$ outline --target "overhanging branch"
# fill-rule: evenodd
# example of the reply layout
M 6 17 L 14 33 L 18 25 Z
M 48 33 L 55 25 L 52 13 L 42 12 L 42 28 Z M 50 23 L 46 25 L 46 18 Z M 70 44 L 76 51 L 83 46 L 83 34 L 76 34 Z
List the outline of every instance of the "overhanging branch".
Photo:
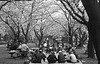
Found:
M 68 1 L 67 1 L 64 0 L 64 2 L 62 0 L 59 1 L 62 3 L 65 8 L 67 10 L 74 20 L 78 21 L 80 23 L 84 25 L 87 25 L 88 24 L 88 22 L 86 22 L 86 20 L 82 17 L 80 15 L 78 15 Z M 64 2 L 66 2 L 70 8 L 70 9 L 72 9 L 70 10 L 67 7 Z M 71 10 L 74 12 L 72 13 Z M 77 16 L 78 18 L 74 17 Z M 81 20 L 78 19 L 79 17 Z M 75 14 L 73 15 L 73 14 Z M 74 16 L 74 15 L 76 15 Z M 82 22 L 83 21 L 83 22 Z
M 7 4 L 10 2 L 12 2 L 8 0 L 8 1 L 3 4 L 0 6 L 0 10 Z

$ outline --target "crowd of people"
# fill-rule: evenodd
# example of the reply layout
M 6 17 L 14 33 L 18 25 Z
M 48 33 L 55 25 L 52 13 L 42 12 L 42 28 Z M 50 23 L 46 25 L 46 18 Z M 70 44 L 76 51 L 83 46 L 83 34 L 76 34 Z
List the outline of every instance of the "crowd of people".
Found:
M 17 54 L 17 58 L 18 57 L 24 58 L 27 57 L 27 53 L 28 55 L 30 48 L 26 45 L 28 44 L 22 43 L 20 43 L 19 46 L 14 46 L 9 49 L 9 51 L 10 49 L 9 54 L 11 54 L 11 57 L 16 58 L 12 55 L 15 53 Z
M 78 57 L 78 56 L 75 52 L 75 47 L 71 47 L 64 49 L 63 49 L 60 47 L 59 46 L 57 50 L 52 50 L 53 48 L 48 49 L 51 51 L 47 52 L 47 50 L 41 49 L 42 48 L 35 50 L 33 49 L 30 56 L 28 58 L 28 62 L 35 63 L 41 63 L 42 59 L 44 62 L 51 63 L 57 63 L 55 62 L 60 63 L 65 63 L 66 62 L 71 63 L 75 63 L 79 62 Z M 25 64 L 28 64 L 26 61 Z
M 23 58 L 27 57 L 27 61 L 28 59 L 27 63 L 26 60 L 24 64 L 29 64 L 30 62 L 33 63 L 41 63 L 42 59 L 44 62 L 51 63 L 57 63 L 55 62 L 60 63 L 65 63 L 66 62 L 71 63 L 75 63 L 79 62 L 78 57 L 78 56 L 75 51 L 76 46 L 75 48 L 75 46 L 71 46 L 71 44 L 68 48 L 67 45 L 65 48 L 61 46 L 57 47 L 58 48 L 51 46 L 52 47 L 47 47 L 43 48 L 42 46 L 38 49 L 31 49 L 26 45 L 28 44 L 20 43 L 17 49 L 18 51 L 18 56 L 21 56 Z M 30 54 L 30 55 L 27 54 L 31 53 Z

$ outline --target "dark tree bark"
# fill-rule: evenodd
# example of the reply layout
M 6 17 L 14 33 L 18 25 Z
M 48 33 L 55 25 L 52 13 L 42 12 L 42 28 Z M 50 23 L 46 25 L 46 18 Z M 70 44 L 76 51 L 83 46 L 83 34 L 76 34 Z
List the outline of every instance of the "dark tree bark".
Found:
M 23 29 L 22 24 L 21 26 L 22 32 L 24 36 L 25 42 L 26 44 L 28 41 L 28 37 L 30 26 L 30 21 L 27 25 L 27 27 L 24 31 L 24 27 Z M 26 30 L 26 31 L 25 32 L 25 30 Z
M 91 34 L 93 39 L 93 42 L 96 53 L 98 61 L 98 64 L 100 64 L 100 4 L 96 1 L 98 0 L 82 0 L 82 2 L 86 10 L 89 17 L 89 21 L 91 22 L 89 22 Z
M 93 38 L 92 33 L 91 33 L 93 29 L 91 26 L 91 24 L 90 26 L 88 25 L 87 24 L 88 29 L 89 39 L 88 43 L 89 42 L 87 47 L 88 49 L 88 58 L 95 58 L 94 51 L 94 46 L 93 41 L 94 43 Z
M 6 2 L 0 6 L 0 10 L 6 5 L 10 2 L 12 2 L 10 0 Z
M 14 44 L 16 40 L 17 42 L 17 36 L 16 32 L 12 26 L 8 23 L 8 19 L 4 20 L 1 16 L 0 18 L 4 23 L 8 25 L 8 26 L 11 30 L 13 34 L 14 38 Z
M 43 29 L 45 29 L 41 27 L 39 31 L 40 33 L 40 34 L 34 29 L 35 36 L 36 36 L 39 42 L 38 46 L 39 48 L 43 40 Z

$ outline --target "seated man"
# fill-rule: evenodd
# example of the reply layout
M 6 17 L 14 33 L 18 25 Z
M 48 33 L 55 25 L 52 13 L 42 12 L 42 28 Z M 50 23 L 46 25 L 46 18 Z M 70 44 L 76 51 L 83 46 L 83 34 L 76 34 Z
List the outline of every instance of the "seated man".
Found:
M 72 63 L 78 62 L 77 61 L 77 59 L 74 53 L 73 52 L 72 50 L 70 53 L 69 51 L 69 57 L 70 59 L 66 61 Z
M 58 59 L 58 63 L 65 63 L 65 57 L 63 53 L 61 52 L 63 51 L 59 51 Z
M 57 59 L 55 54 L 56 53 L 52 52 L 51 53 L 47 58 L 48 62 L 51 63 L 56 63 Z
M 41 62 L 43 59 L 45 63 L 45 59 L 46 57 L 42 52 L 42 51 L 37 49 L 35 52 L 35 63 L 41 63 Z

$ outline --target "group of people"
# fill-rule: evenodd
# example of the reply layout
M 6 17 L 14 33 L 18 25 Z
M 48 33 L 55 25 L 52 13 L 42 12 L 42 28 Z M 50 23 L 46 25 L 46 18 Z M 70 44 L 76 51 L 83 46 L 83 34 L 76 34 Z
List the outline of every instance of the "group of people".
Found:
M 20 56 L 23 58 L 24 57 L 28 57 L 29 62 L 36 63 L 41 63 L 42 59 L 44 62 L 52 63 L 56 63 L 56 62 L 60 63 L 71 62 L 69 63 L 74 63 L 78 62 L 77 58 L 78 56 L 75 52 L 75 47 L 70 46 L 70 47 L 67 48 L 67 47 L 64 49 L 61 47 L 56 48 L 58 49 L 51 47 L 50 48 L 45 50 L 41 48 L 39 49 L 34 50 L 36 49 L 34 49 L 30 51 L 29 47 L 25 44 L 23 43 L 22 45 L 22 43 L 18 46 L 17 50 L 19 50 L 19 53 L 22 53 L 17 55 Z M 30 56 L 28 56 L 26 55 L 30 52 L 31 53 Z M 50 50 L 49 51 L 49 52 L 46 51 Z
M 23 57 L 21 58 L 27 57 L 28 51 L 29 53 L 29 48 L 26 44 L 22 43 L 21 42 L 17 49 L 18 53 L 18 56 Z
M 60 63 L 71 62 L 69 63 L 74 63 L 78 62 L 77 57 L 76 55 L 73 47 L 70 47 L 72 48 L 68 48 L 67 50 L 62 49 L 64 50 L 59 50 L 58 52 L 54 51 L 49 51 L 51 52 L 47 53 L 44 51 L 40 49 L 35 50 L 34 49 L 32 53 L 31 51 L 31 54 L 28 59 L 29 59 L 30 62 L 35 63 L 41 63 L 42 59 L 43 59 L 44 62 L 52 63 L 56 63 L 56 62 Z

